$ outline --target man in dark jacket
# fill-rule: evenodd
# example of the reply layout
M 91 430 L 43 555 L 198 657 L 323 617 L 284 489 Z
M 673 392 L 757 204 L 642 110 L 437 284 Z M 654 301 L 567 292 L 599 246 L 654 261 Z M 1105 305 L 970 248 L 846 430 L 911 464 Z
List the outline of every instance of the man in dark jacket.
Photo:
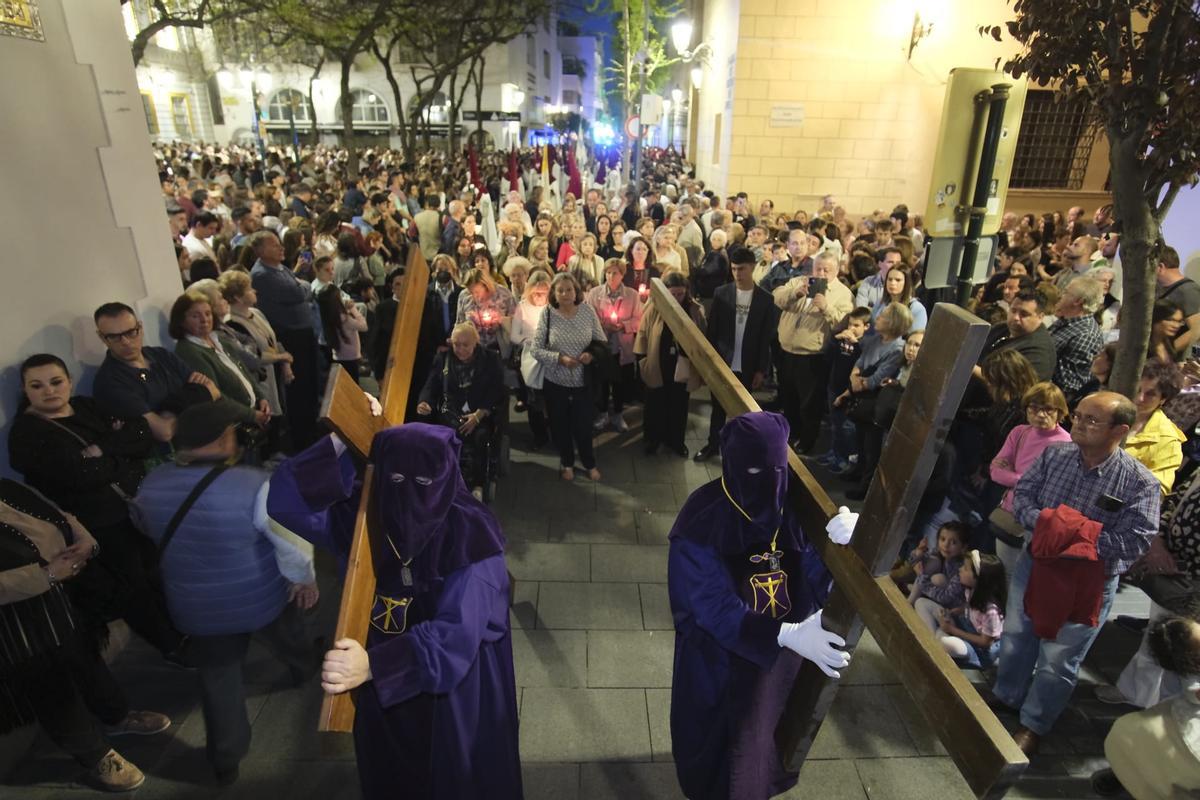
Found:
M 1006 323 L 995 325 L 990 332 L 980 358 L 980 364 L 989 354 L 1010 347 L 1025 356 L 1036 372 L 1040 381 L 1050 381 L 1054 376 L 1057 360 L 1054 340 L 1044 325 L 1045 302 L 1043 297 L 1035 291 L 1020 291 L 1010 302 L 1008 319 Z M 982 370 L 976 366 L 976 374 L 982 378 Z
M 771 294 L 755 284 L 753 277 L 755 257 L 746 247 L 736 246 L 729 249 L 729 261 L 734 280 L 715 289 L 706 334 L 708 339 L 745 387 L 752 390 L 760 389 L 769 368 L 770 344 L 777 324 L 775 306 Z M 695 462 L 703 462 L 719 451 L 719 437 L 726 420 L 726 412 L 714 397 L 707 444 L 694 455 Z
M 463 444 L 460 458 L 463 474 L 476 498 L 482 500 L 484 486 L 487 480 L 485 449 L 488 438 L 495 430 L 495 416 L 505 398 L 502 366 L 497 352 L 479 346 L 479 333 L 471 323 L 462 323 L 455 326 L 451 334 L 449 350 L 435 357 L 421 393 L 416 413 L 427 420 L 456 429 Z

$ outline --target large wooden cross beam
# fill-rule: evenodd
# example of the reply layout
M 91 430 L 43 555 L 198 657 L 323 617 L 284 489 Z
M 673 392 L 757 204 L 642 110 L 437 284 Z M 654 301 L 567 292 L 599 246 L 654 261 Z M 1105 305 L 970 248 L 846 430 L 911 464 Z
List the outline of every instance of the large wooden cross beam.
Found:
M 1029 765 L 1025 756 L 887 575 L 913 520 L 919 502 L 988 331 L 986 323 L 951 304 L 937 304 L 867 497 L 850 547 L 830 543 L 824 529 L 837 508 L 797 455 L 790 452 L 789 504 L 834 577 L 834 587 L 823 613 L 824 626 L 842 635 L 852 651 L 866 625 L 978 798 L 1000 798 Z M 653 281 L 652 296 L 672 333 L 729 417 L 761 408 L 657 278 Z M 803 762 L 834 699 L 838 684 L 807 661 L 801 669 L 775 736 L 782 760 L 793 769 Z
M 373 438 L 380 430 L 403 423 L 409 393 L 415 389 L 412 384 L 415 355 L 429 278 L 429 270 L 419 248 L 413 245 L 406 266 L 380 399 L 383 410 L 382 416 L 372 416 L 369 403 L 358 384 L 338 365 L 330 373 L 319 417 L 364 461 L 369 454 Z M 367 512 L 371 500 L 372 472 L 369 465 L 365 474 L 337 621 L 335 639 L 352 638 L 365 645 L 376 584 L 372 553 L 372 537 Z M 335 695 L 326 695 L 323 700 L 318 729 L 329 732 L 352 732 L 355 711 L 353 691 Z

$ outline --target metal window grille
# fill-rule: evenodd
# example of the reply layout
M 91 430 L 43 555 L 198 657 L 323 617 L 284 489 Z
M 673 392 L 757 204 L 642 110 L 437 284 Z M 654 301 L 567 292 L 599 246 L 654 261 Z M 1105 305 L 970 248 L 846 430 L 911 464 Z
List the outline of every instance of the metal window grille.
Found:
M 1026 98 L 1010 183 L 1011 188 L 1080 190 L 1099 129 L 1089 114 L 1089 107 L 1084 97 L 1067 100 L 1048 90 L 1030 90 Z

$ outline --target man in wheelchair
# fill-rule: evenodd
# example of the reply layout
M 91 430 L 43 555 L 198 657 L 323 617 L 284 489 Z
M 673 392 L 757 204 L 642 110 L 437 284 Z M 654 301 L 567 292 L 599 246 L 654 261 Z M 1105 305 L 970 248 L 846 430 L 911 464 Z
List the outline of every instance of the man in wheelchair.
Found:
M 460 323 L 453 328 L 450 338 L 450 349 L 440 353 L 435 357 L 425 384 L 420 393 L 417 414 L 433 423 L 455 428 L 462 442 L 460 469 L 474 496 L 482 501 L 490 479 L 490 462 L 498 432 L 496 415 L 505 398 L 502 364 L 498 353 L 481 347 L 479 333 L 471 323 Z

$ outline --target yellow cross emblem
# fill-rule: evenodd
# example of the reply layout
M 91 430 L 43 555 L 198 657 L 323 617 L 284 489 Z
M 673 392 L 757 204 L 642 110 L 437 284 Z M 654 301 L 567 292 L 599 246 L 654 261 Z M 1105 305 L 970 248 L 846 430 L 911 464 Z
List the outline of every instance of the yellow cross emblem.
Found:
M 407 611 L 412 599 L 407 597 L 399 598 L 394 598 L 376 594 L 376 601 L 372 609 L 371 625 L 382 633 L 391 634 L 401 634 L 406 630 L 407 622 Z
M 790 610 L 790 600 L 787 587 L 787 574 L 780 569 L 772 572 L 755 574 L 750 577 L 750 583 L 753 595 L 753 609 L 756 613 L 769 614 L 774 620 L 786 615 Z

